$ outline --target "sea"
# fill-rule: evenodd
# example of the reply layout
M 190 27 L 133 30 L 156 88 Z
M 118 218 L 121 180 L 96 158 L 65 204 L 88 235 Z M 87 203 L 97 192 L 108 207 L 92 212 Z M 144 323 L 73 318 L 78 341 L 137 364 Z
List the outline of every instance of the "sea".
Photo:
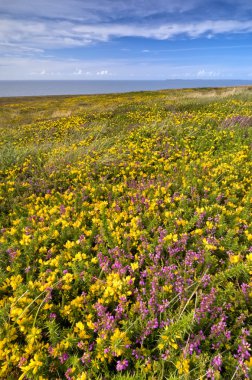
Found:
M 59 80 L 55 81 L 47 80 L 12 80 L 14 81 L 6 80 L 0 81 L 0 97 L 40 96 L 61 95 L 72 95 L 95 94 L 121 93 L 170 89 L 218 87 L 228 87 L 252 85 L 252 81 L 246 80 L 179 80 L 176 79 L 172 80 L 79 80 Z

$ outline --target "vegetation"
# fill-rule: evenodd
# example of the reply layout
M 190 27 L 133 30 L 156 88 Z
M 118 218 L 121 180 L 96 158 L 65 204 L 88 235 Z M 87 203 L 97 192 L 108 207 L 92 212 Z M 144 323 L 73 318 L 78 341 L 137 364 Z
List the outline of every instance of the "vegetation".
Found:
M 252 200 L 252 93 L 250 87 L 229 89 L 177 90 L 93 96 L 18 98 L 0 98 L 0 202 L 1 206 L 0 227 L 0 379 L 51 379 L 114 379 L 118 380 L 145 379 L 250 379 L 252 362 L 250 351 L 251 300 L 252 224 L 251 204 Z

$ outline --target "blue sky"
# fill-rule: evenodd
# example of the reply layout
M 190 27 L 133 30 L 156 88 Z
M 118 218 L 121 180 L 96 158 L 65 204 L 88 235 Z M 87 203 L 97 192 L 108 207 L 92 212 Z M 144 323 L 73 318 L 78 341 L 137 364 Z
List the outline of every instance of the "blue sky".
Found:
M 137 0 L 11 0 L 7 1 L 1 0 L 0 5 L 0 79 L 129 79 L 252 79 L 252 0 Z

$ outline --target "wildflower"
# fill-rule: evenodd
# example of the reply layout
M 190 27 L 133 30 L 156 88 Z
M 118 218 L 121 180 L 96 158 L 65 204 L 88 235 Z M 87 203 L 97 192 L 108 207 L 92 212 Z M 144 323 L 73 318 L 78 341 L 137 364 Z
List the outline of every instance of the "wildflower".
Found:
M 68 368 L 66 372 L 65 371 L 65 376 L 67 380 L 72 380 L 72 377 L 70 375 L 72 372 L 72 368 Z
M 68 353 L 63 353 L 59 358 L 61 364 L 63 364 L 69 357 Z
M 206 373 L 207 378 L 211 380 L 215 380 L 215 372 L 213 368 L 209 368 Z
M 249 295 L 250 286 L 248 284 L 244 283 L 243 284 L 242 282 L 241 287 L 242 292 L 247 299 Z
M 244 374 L 246 378 L 249 378 L 248 370 L 248 366 L 246 364 L 247 362 L 250 358 L 250 345 L 247 340 L 247 338 L 250 334 L 250 332 L 244 328 L 242 328 L 242 333 L 239 338 L 240 340 L 237 351 L 237 354 L 235 354 L 235 357 L 238 361 L 240 367 Z
M 229 259 L 232 264 L 235 264 L 241 261 L 241 256 L 239 255 L 230 255 Z
M 23 373 L 19 379 L 21 380 L 25 377 L 27 372 L 32 371 L 32 374 L 35 376 L 41 366 L 43 365 L 43 360 L 42 362 L 38 354 L 35 354 L 34 356 L 26 366 L 21 366 Z
M 125 332 L 121 332 L 117 327 L 110 339 L 111 345 L 111 349 L 113 353 L 114 351 L 115 356 L 120 356 L 125 351 L 126 345 L 127 345 L 131 343 L 127 336 Z
M 121 371 L 125 370 L 128 366 L 128 360 L 125 359 L 121 361 L 117 361 L 116 369 L 117 371 Z
M 190 373 L 189 372 L 189 360 L 182 358 L 182 359 L 178 361 L 177 360 L 176 367 L 178 370 L 179 375 L 186 374 Z
M 211 362 L 212 367 L 216 370 L 221 371 L 222 362 L 222 358 L 220 354 L 219 354 L 213 358 Z

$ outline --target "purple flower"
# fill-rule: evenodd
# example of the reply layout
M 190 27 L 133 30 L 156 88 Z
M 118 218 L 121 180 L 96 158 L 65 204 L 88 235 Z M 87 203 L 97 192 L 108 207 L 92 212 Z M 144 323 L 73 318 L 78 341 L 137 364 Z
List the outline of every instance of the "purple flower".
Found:
M 168 359 L 170 355 L 170 351 L 168 350 L 166 350 L 161 356 L 161 357 L 163 360 L 167 360 Z
M 203 295 L 200 305 L 200 307 L 196 309 L 195 316 L 197 321 L 200 322 L 200 320 L 206 317 L 208 313 L 211 313 L 212 309 L 212 304 L 214 303 L 216 296 L 216 289 L 214 288 L 212 288 L 209 294 Z
M 10 248 L 5 251 L 8 253 L 10 262 L 13 262 L 14 261 L 17 254 L 17 253 L 14 249 Z
M 209 368 L 206 373 L 207 378 L 211 380 L 215 380 L 215 374 L 213 368 Z
M 222 358 L 220 354 L 219 354 L 213 358 L 211 363 L 212 367 L 216 370 L 221 371 L 222 362 Z
M 185 257 L 185 265 L 190 266 L 188 267 L 193 267 L 193 264 L 196 263 L 203 263 L 204 261 L 204 252 L 202 251 L 197 252 L 190 250 L 188 250 Z
M 247 341 L 247 337 L 250 335 L 249 331 L 244 328 L 243 327 L 241 336 L 239 337 L 240 339 L 240 343 L 238 347 L 237 354 L 233 356 L 238 360 L 239 365 L 243 372 L 245 376 L 245 378 L 249 378 L 248 368 L 244 361 L 248 360 L 250 357 L 250 345 Z
M 19 362 L 18 367 L 20 367 L 24 365 L 24 364 L 27 360 L 27 358 L 23 357 L 21 357 Z
M 66 353 L 63 353 L 59 358 L 59 359 L 62 365 L 69 357 L 70 356 Z
M 211 276 L 209 274 L 205 274 L 202 278 L 201 280 L 203 287 L 204 288 L 208 286 L 211 280 Z
M 46 289 L 47 293 L 46 294 L 45 302 L 49 302 L 52 298 L 52 292 L 53 288 L 49 287 L 47 288 Z
M 202 341 L 204 341 L 206 339 L 205 335 L 204 335 L 202 330 L 200 330 L 198 335 L 196 335 L 196 336 L 192 334 L 189 341 L 189 354 L 191 354 L 191 355 L 195 352 L 198 356 L 201 352 L 200 345 Z
M 55 319 L 57 317 L 56 313 L 50 313 L 49 318 L 51 319 Z
M 80 235 L 79 240 L 81 243 L 84 239 L 85 241 L 85 236 L 82 234 L 83 235 Z
M 71 378 L 70 374 L 72 371 L 71 367 L 70 369 L 69 367 L 65 373 L 65 376 L 67 380 L 72 380 L 72 376 Z
M 244 283 L 242 283 L 241 286 L 242 293 L 244 294 L 245 298 L 249 297 L 248 296 L 248 294 L 250 287 L 248 284 Z
M 91 362 L 91 357 L 90 353 L 86 352 L 86 354 L 85 352 L 81 358 L 81 362 L 84 364 L 87 364 Z
M 121 361 L 117 361 L 116 369 L 117 371 L 121 371 L 125 370 L 128 366 L 128 360 L 125 359 Z
M 212 325 L 211 330 L 211 335 L 215 337 L 221 336 L 220 335 L 225 333 L 226 329 L 226 316 L 222 316 L 221 321 L 214 325 Z
M 49 354 L 52 355 L 54 352 L 54 348 L 51 346 L 49 346 L 48 349 Z
M 66 210 L 65 206 L 64 205 L 60 205 L 60 214 L 63 215 L 65 214 Z

